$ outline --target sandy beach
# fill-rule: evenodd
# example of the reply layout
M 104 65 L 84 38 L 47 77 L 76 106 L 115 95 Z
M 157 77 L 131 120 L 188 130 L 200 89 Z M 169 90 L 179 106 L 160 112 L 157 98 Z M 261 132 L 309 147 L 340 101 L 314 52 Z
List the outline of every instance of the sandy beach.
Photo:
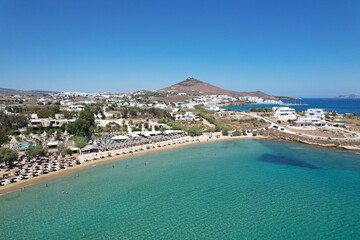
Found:
M 94 167 L 100 165 L 123 160 L 142 155 L 154 152 L 165 151 L 172 150 L 178 148 L 182 148 L 191 145 L 199 144 L 203 144 L 220 141 L 230 140 L 253 139 L 269 139 L 269 137 L 263 136 L 240 136 L 234 137 L 225 136 L 213 137 L 209 140 L 209 134 L 205 134 L 198 137 L 191 138 L 195 141 L 186 142 L 179 144 L 173 144 L 155 148 L 141 150 L 130 153 L 107 157 L 101 158 L 94 160 L 84 162 L 79 165 L 74 165 L 73 167 L 43 175 L 14 183 L 5 185 L 0 187 L 0 196 L 14 191 L 20 191 L 25 188 L 34 185 L 42 183 L 46 184 L 46 182 L 53 179 L 80 171 L 85 169 Z M 110 153 L 113 151 L 102 152 L 105 153 Z M 216 133 L 211 135 L 216 136 Z M 186 137 L 182 139 L 189 138 L 190 137 Z

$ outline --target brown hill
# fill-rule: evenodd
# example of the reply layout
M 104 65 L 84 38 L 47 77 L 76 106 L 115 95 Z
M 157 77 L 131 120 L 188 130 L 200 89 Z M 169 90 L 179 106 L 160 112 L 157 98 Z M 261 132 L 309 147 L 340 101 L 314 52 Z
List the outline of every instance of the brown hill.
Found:
M 252 92 L 239 92 L 227 90 L 218 87 L 191 77 L 190 77 L 185 80 L 181 82 L 162 89 L 159 91 L 163 91 L 175 93 L 185 93 L 189 95 L 202 95 L 206 94 L 211 95 L 228 95 L 233 97 L 250 96 L 254 96 L 261 97 L 265 99 L 276 99 L 276 98 L 272 96 L 260 91 Z

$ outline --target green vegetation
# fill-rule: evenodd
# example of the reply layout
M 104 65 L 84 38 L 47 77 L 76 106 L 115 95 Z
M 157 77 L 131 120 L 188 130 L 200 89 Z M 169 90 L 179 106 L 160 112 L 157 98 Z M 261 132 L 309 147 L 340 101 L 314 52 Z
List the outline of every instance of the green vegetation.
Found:
M 62 111 L 62 113 L 65 119 L 72 119 L 76 117 L 76 113 L 69 111 L 66 110 Z
M 236 131 L 232 133 L 232 136 L 240 136 L 243 134 L 241 132 L 236 130 Z
M 215 125 L 215 129 L 212 130 L 217 132 L 220 131 L 224 134 L 224 132 L 227 136 L 229 130 L 231 130 L 231 126 L 224 123 L 217 119 L 213 116 L 214 112 L 212 111 L 207 111 L 207 112 L 204 110 L 197 110 L 196 113 L 198 115 L 205 119 L 210 123 L 214 125 Z
M 251 108 L 250 107 L 249 112 L 264 112 L 265 113 L 274 111 L 271 109 L 273 108 Z
M 134 118 L 138 117 L 145 118 L 161 118 L 172 119 L 171 115 L 170 114 L 167 110 L 163 109 L 155 108 L 153 107 L 149 108 L 129 107 L 124 107 L 120 109 L 122 118 L 130 118 L 128 117 Z
M 58 145 L 58 150 L 59 154 L 63 155 L 61 156 L 66 156 L 67 154 L 70 155 L 72 154 L 72 151 L 65 146 L 66 145 L 62 143 Z
M 50 118 L 50 117 L 54 118 L 55 116 L 55 114 L 60 113 L 60 107 L 57 105 L 51 105 L 51 106 L 40 108 L 37 112 L 38 118 Z
M 47 152 L 47 150 L 42 147 L 44 146 L 38 145 L 36 146 L 31 146 L 26 150 L 25 154 L 28 160 L 29 159 L 37 158 L 41 157 L 46 156 Z
M 81 111 L 77 120 L 73 123 L 68 124 L 68 129 L 70 133 L 75 135 L 76 136 L 80 136 L 87 137 L 89 138 L 94 131 L 95 127 L 95 120 L 93 112 L 88 108 L 85 108 L 85 109 Z
M 27 126 L 27 118 L 23 115 L 22 114 L 18 115 L 8 115 L 1 111 L 0 114 L 0 146 L 5 143 L 8 142 L 8 136 L 17 132 L 18 129 Z
M 8 115 L 3 112 L 0 112 L 0 129 L 1 129 L 5 131 L 16 130 L 19 128 L 26 127 L 27 125 L 27 118 L 23 115 Z
M 181 124 L 180 122 L 170 121 L 169 122 L 165 122 L 171 127 L 173 128 L 171 129 L 178 130 L 185 130 L 186 127 Z
M 202 135 L 203 131 L 200 127 L 190 127 L 188 130 L 188 134 L 193 137 L 195 136 L 199 136 Z
M 160 126 L 155 126 L 155 130 L 158 131 L 165 132 L 163 131 L 168 130 L 164 127 L 162 126 L 158 127 Z
M 8 136 L 7 132 L 2 129 L 0 129 L 0 146 L 3 144 L 7 143 L 9 139 Z
M 36 113 L 38 116 L 38 118 L 48 118 L 56 116 L 54 115 L 60 113 L 60 106 L 55 104 L 51 104 L 53 105 L 43 106 L 21 106 L 17 107 L 20 108 L 17 110 L 16 108 L 12 107 L 13 111 L 12 112 L 16 111 L 27 114 Z
M 0 148 L 0 163 L 5 163 L 7 165 L 11 167 L 13 164 L 13 162 L 17 160 L 18 156 L 17 152 L 8 148 Z
M 225 129 L 222 130 L 222 135 L 227 136 L 229 135 L 229 130 Z
M 259 127 L 259 121 L 260 123 L 264 123 L 266 122 L 262 119 L 258 120 L 257 118 L 252 118 L 250 119 L 240 119 L 239 122 L 242 123 L 250 123 L 254 126 L 253 127 L 257 128 L 255 127 Z
M 88 141 L 88 138 L 84 136 L 74 136 L 72 139 L 75 143 L 76 146 L 80 148 L 82 148 L 86 146 Z

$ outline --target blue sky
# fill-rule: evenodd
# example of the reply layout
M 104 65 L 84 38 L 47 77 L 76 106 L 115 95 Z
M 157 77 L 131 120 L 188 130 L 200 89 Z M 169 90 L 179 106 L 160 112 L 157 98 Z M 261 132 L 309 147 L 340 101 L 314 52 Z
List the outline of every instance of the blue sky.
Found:
M 337 1 L 327 0 L 270 0 L 229 1 L 219 0 L 193 1 L 123 0 L 116 1 L 70 0 L 0 0 L 0 87 L 23 89 L 57 90 L 61 91 L 68 90 L 92 92 L 125 92 L 143 89 L 157 89 L 171 85 L 191 76 L 226 89 L 241 91 L 250 91 L 261 90 L 273 95 L 286 95 L 302 97 L 329 97 L 351 93 L 360 94 L 360 0 L 341 0 Z

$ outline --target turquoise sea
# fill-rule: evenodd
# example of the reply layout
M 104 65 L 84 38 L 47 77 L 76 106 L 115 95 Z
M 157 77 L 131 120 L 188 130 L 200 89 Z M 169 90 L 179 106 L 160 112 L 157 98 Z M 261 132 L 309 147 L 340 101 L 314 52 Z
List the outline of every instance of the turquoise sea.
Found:
M 236 140 L 197 145 L 140 156 L 91 168 L 47 182 L 48 187 L 43 183 L 28 188 L 23 192 L 16 192 L 0 196 L 0 239 L 103 239 L 360 239 L 360 154 L 330 149 L 317 148 L 295 143 L 260 140 Z

